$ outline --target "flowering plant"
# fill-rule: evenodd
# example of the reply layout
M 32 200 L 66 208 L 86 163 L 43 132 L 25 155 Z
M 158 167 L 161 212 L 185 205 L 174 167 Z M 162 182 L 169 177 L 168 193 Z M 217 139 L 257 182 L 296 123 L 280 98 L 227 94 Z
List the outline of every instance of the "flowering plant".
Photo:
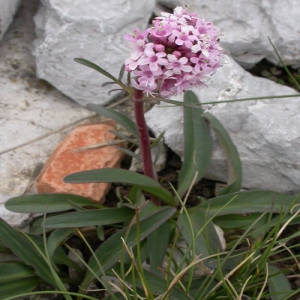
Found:
M 13 251 L 23 262 L 0 262 L 1 269 L 8 268 L 9 274 L 0 273 L 0 293 L 8 300 L 32 290 L 43 280 L 54 287 L 54 291 L 45 291 L 45 293 L 60 293 L 67 299 L 101 299 L 86 295 L 89 286 L 96 278 L 109 296 L 103 299 L 177 299 L 184 300 L 197 299 L 201 300 L 224 299 L 284 299 L 290 299 L 294 294 L 285 275 L 270 260 L 271 253 L 275 255 L 281 252 L 290 238 L 280 238 L 282 231 L 279 227 L 286 222 L 300 223 L 300 218 L 291 215 L 293 206 L 300 201 L 292 196 L 263 191 L 250 191 L 240 192 L 242 177 L 241 164 L 237 150 L 222 124 L 212 115 L 203 111 L 195 94 L 187 90 L 193 87 L 202 87 L 222 64 L 223 51 L 219 45 L 220 31 L 211 23 L 180 7 L 176 7 L 173 14 L 164 13 L 153 21 L 153 27 L 142 32 L 137 29 L 125 37 L 131 43 L 133 50 L 120 74 L 118 79 L 100 67 L 84 59 L 74 59 L 78 62 L 99 71 L 132 96 L 136 123 L 122 114 L 99 105 L 89 104 L 89 108 L 120 123 L 132 136 L 119 136 L 140 147 L 141 157 L 127 149 L 122 149 L 126 154 L 139 159 L 143 162 L 144 175 L 121 169 L 106 169 L 85 171 L 69 175 L 64 180 L 69 183 L 104 182 L 126 184 L 131 187 L 126 197 L 121 197 L 117 207 L 109 208 L 79 196 L 62 194 L 26 195 L 10 199 L 6 204 L 6 208 L 14 212 L 47 213 L 33 224 L 28 235 L 12 228 L 0 219 L 0 251 Z M 165 188 L 160 184 L 152 163 L 151 150 L 160 139 L 151 144 L 144 116 L 144 100 L 156 99 L 183 106 L 184 155 L 182 167 L 179 172 L 177 187 Z M 210 160 L 212 149 L 209 129 L 214 131 L 227 156 L 229 173 L 227 185 L 212 200 L 202 199 L 198 205 L 188 208 L 186 204 L 192 188 L 203 176 Z M 85 261 L 79 258 L 85 265 L 85 269 L 70 260 L 65 251 L 75 252 L 67 241 L 76 229 L 76 234 L 82 238 L 92 253 Z M 69 279 L 65 272 L 66 265 L 79 273 L 79 279 Z M 99 243 L 94 251 L 85 239 L 85 235 L 93 235 Z M 179 94 L 185 92 L 183 103 L 161 98 Z M 124 69 L 134 75 L 127 85 L 122 82 Z M 229 232 L 235 230 L 226 244 L 221 228 Z M 78 293 L 67 291 L 65 283 L 72 285 L 73 290 L 79 287 Z M 106 276 L 111 275 L 118 280 L 118 285 Z M 295 258 L 293 253 L 285 259 Z M 280 215 L 273 217 L 274 212 Z
M 222 55 L 223 51 L 219 44 L 220 31 L 210 22 L 203 19 L 199 19 L 195 13 L 190 13 L 181 7 L 176 7 L 173 14 L 167 13 L 162 13 L 160 17 L 155 18 L 153 22 L 154 26 L 142 32 L 138 28 L 134 29 L 133 34 L 124 36 L 131 43 L 133 50 L 130 56 L 125 62 L 125 67 L 128 72 L 132 72 L 137 77 L 131 81 L 133 87 L 150 94 L 160 93 L 158 94 L 163 97 L 169 97 L 173 95 L 179 94 L 195 86 L 202 86 L 216 71 L 222 64 Z

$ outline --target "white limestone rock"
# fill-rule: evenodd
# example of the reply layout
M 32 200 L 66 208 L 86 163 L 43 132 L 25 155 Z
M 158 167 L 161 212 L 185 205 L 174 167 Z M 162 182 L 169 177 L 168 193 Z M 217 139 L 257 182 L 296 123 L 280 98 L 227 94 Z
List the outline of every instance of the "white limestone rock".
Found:
M 215 25 L 219 26 L 224 35 L 221 39 L 223 47 L 229 51 L 232 57 L 246 68 L 250 68 L 262 59 L 266 58 L 273 63 L 281 65 L 269 41 L 269 36 L 286 64 L 299 68 L 300 66 L 300 29 L 299 25 L 300 15 L 300 4 L 299 0 L 264 0 L 260 1 L 254 0 L 241 0 L 237 2 L 230 0 L 204 0 L 198 1 L 192 0 L 188 2 L 192 10 L 198 13 L 198 16 L 202 16 L 207 19 L 213 21 Z M 187 2 L 184 0 L 158 0 L 159 3 L 172 7 L 179 5 L 184 6 Z
M 299 116 L 300 106 L 300 97 L 294 98 L 276 99 L 215 104 L 205 106 L 206 109 L 220 120 L 229 133 L 239 152 L 242 161 L 243 171 L 243 188 L 255 189 L 274 190 L 279 192 L 296 193 L 300 192 L 300 120 Z M 194 91 L 202 102 L 207 102 L 254 97 L 259 97 L 275 95 L 296 94 L 295 90 L 266 79 L 253 76 L 240 67 L 233 59 L 229 59 L 229 63 L 219 69 L 209 82 L 207 88 Z M 182 111 L 181 107 L 165 107 L 157 105 L 147 112 L 147 123 L 156 136 L 165 131 L 164 141 L 174 151 L 183 158 L 183 133 L 182 128 L 183 124 Z M 227 169 L 225 155 L 214 137 L 214 147 L 211 164 L 205 177 L 225 182 L 227 178 Z M 176 99 L 182 101 L 182 95 Z
M 0 41 L 11 23 L 16 12 L 18 8 L 20 1 L 21 0 L 1 0 L 0 3 Z
M 31 46 L 35 36 L 32 18 L 37 8 L 38 0 L 24 0 L 20 8 L 20 12 L 0 44 L 0 162 L 0 217 L 13 226 L 25 225 L 29 215 L 9 212 L 4 208 L 4 204 L 7 199 L 17 196 L 27 192 L 45 161 L 68 131 L 72 129 L 67 127 L 83 118 L 89 118 L 92 113 L 69 99 L 49 85 L 35 77 L 34 60 L 31 54 Z
M 36 58 L 37 76 L 46 80 L 65 94 L 82 105 L 89 103 L 107 104 L 112 96 L 107 94 L 109 90 L 119 88 L 115 85 L 100 87 L 103 83 L 110 80 L 98 72 L 74 62 L 74 58 L 78 57 L 87 59 L 97 64 L 117 78 L 120 69 L 131 50 L 124 39 L 124 34 L 132 32 L 134 28 L 145 28 L 155 5 L 155 0 L 128 0 L 124 1 L 114 0 L 110 1 L 96 0 L 92 1 L 66 0 L 42 0 L 42 6 L 35 17 L 35 21 L 38 38 L 35 43 L 34 54 Z

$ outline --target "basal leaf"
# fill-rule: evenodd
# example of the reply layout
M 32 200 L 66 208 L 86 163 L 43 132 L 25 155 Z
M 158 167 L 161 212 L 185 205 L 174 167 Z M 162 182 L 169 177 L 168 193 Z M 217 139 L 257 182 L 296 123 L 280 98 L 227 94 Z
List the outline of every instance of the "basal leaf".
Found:
M 136 236 L 137 238 L 136 225 L 135 223 L 130 229 L 128 234 L 128 228 L 125 228 L 116 233 L 109 238 L 103 243 L 100 246 L 95 252 L 104 272 L 108 270 L 119 261 L 123 246 L 121 238 L 125 239 L 126 244 L 129 248 L 134 247 L 137 243 Z M 152 214 L 144 219 L 140 219 L 139 225 L 139 229 L 140 237 L 141 241 L 158 228 L 169 219 L 173 216 L 176 211 L 176 208 L 166 207 L 160 207 L 158 211 Z M 99 275 L 101 274 L 101 270 L 94 257 L 92 257 L 89 262 L 89 266 L 95 273 Z M 87 287 L 89 283 L 93 280 L 94 276 L 89 270 L 83 282 L 80 284 L 82 291 Z
M 272 300 L 279 300 L 288 299 L 287 297 L 293 293 L 292 289 L 288 279 L 287 278 L 283 272 L 273 265 L 268 264 L 269 273 L 268 282 L 268 286 L 270 291 L 271 297 Z
M 199 206 L 195 206 L 195 207 L 188 209 L 188 216 L 184 213 L 179 216 L 177 223 L 182 235 L 186 242 L 188 246 L 192 245 L 194 242 L 196 254 L 194 255 L 201 255 L 201 259 L 212 254 L 215 254 L 223 251 L 220 241 L 219 237 L 212 222 L 207 222 L 207 218 L 206 211 Z M 189 225 L 189 221 L 188 218 L 193 227 L 193 236 Z
M 68 183 L 78 183 L 101 182 L 106 182 L 119 183 L 126 184 L 139 187 L 142 190 L 160 198 L 163 202 L 171 206 L 176 206 L 172 196 L 170 192 L 162 187 L 158 182 L 148 177 L 138 173 L 122 169 L 108 168 L 104 168 L 104 169 L 85 171 L 72 174 L 64 178 L 64 181 Z
M 46 228 L 71 228 L 93 226 L 106 225 L 130 221 L 134 215 L 134 211 L 131 209 L 123 207 L 124 208 L 109 208 L 98 210 L 88 210 L 69 213 L 64 214 L 47 218 L 46 223 Z
M 20 279 L 9 282 L 0 283 L 0 300 L 4 300 L 13 297 L 20 299 L 21 298 L 17 297 L 25 293 L 29 293 L 30 292 L 36 288 L 38 284 L 42 282 L 41 279 L 36 276 L 32 276 L 34 277 L 30 277 L 20 278 Z
M 253 214 L 242 215 L 232 214 L 214 217 L 214 223 L 224 229 L 232 229 L 247 230 L 256 220 L 260 219 L 255 225 L 252 229 L 259 228 L 265 225 L 269 218 L 269 215 L 267 214 L 261 218 L 261 214 L 257 213 L 253 213 Z
M 284 212 L 290 209 L 292 204 L 300 204 L 300 199 L 296 198 L 293 196 L 275 192 L 267 191 L 244 191 L 216 197 L 200 204 L 203 209 L 208 209 L 210 215 L 214 215 L 219 211 L 218 216 L 232 214 L 261 213 L 270 212 L 277 213 Z
M 5 222 L 0 218 L 0 238 L 12 251 L 16 255 L 25 263 L 32 266 L 35 270 L 37 275 L 41 277 L 44 280 L 49 283 L 53 286 L 57 288 L 56 284 L 54 280 L 51 275 L 48 264 L 46 262 L 42 257 L 35 247 L 24 236 L 16 230 L 11 227 Z
M 47 240 L 47 243 L 49 258 L 50 256 L 51 258 L 55 251 L 65 240 L 67 238 L 74 232 L 74 228 L 61 228 L 54 230 L 49 236 Z
M 214 131 L 220 143 L 226 154 L 228 166 L 228 183 L 226 187 L 220 191 L 219 196 L 232 193 L 237 192 L 241 189 L 242 179 L 242 167 L 239 155 L 237 149 L 231 139 L 229 135 L 223 125 L 213 115 L 206 113 L 202 116 L 209 121 L 210 126 Z
M 14 280 L 18 280 L 22 278 L 35 277 L 34 269 L 18 261 L 1 261 L 0 264 L 0 283 L 9 282 L 13 282 Z
M 205 120 L 202 116 L 202 109 L 195 109 L 188 107 L 184 107 L 184 153 L 183 164 L 178 177 L 178 186 L 177 193 L 182 197 L 193 183 L 196 184 L 202 177 L 210 161 L 211 151 L 211 140 L 209 130 Z M 199 102 L 195 94 L 191 91 L 187 91 L 184 96 L 184 103 L 199 104 Z
M 77 195 L 69 194 L 36 194 L 34 195 L 26 195 L 12 198 L 8 200 L 5 204 L 6 209 L 14 212 L 29 213 L 49 213 L 65 211 L 69 210 L 74 209 L 74 204 L 78 206 L 95 206 L 95 203 L 88 199 Z
M 168 245 L 169 245 L 170 231 L 170 226 L 169 222 L 166 222 L 163 224 L 156 230 L 149 235 L 147 239 L 147 244 L 149 256 L 150 264 L 150 271 L 155 274 L 159 275 L 162 272 L 158 269 L 162 267 L 163 259 L 165 258 Z

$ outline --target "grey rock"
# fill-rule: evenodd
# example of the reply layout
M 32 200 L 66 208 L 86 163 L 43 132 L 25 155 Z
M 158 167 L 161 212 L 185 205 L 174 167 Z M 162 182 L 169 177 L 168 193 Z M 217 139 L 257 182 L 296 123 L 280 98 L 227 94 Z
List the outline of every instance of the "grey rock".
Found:
M 198 13 L 199 16 L 214 22 L 221 30 L 225 34 L 221 38 L 222 46 L 229 51 L 231 56 L 242 65 L 246 68 L 250 68 L 262 59 L 266 58 L 274 64 L 280 64 L 278 59 L 268 39 L 270 38 L 287 65 L 291 65 L 296 68 L 300 68 L 300 29 L 299 25 L 300 15 L 300 4 L 299 0 L 288 0 L 284 1 L 278 0 L 264 0 L 260 1 L 252 0 L 241 0 L 237 2 L 229 0 L 207 0 L 197 1 L 193 0 L 188 2 L 192 10 Z M 184 6 L 187 2 L 183 0 L 158 0 L 158 2 L 167 6 L 172 7 L 177 5 Z
M 20 1 L 21 0 L 1 0 L 0 5 L 0 41 L 11 23 L 19 5 Z
M 134 28 L 145 28 L 155 4 L 155 0 L 103 1 L 99 0 L 84 2 L 77 0 L 42 0 L 42 5 L 34 19 L 38 38 L 35 43 L 34 55 L 36 59 L 37 73 L 38 77 L 46 80 L 65 94 L 82 105 L 89 103 L 107 104 L 111 98 L 107 91 L 118 87 L 112 85 L 101 87 L 103 83 L 111 80 L 87 67 L 75 63 L 73 59 L 78 57 L 87 59 L 97 64 L 118 78 L 119 71 L 125 60 L 129 55 L 130 49 L 123 37 L 125 33 L 131 33 Z
M 39 2 L 35 0 L 24 0 L 20 8 L 20 12 L 0 44 L 0 135 L 0 217 L 13 226 L 22 226 L 30 216 L 26 214 L 13 213 L 5 209 L 4 202 L 9 198 L 21 195 L 29 191 L 34 180 L 46 159 L 71 128 L 82 119 L 91 117 L 92 113 L 69 99 L 51 86 L 35 77 L 34 60 L 31 54 L 31 46 L 35 36 L 32 18 Z
M 295 193 L 300 192 L 300 120 L 299 116 L 300 104 L 300 96 L 296 98 L 274 99 L 214 104 L 203 107 L 220 120 L 230 135 L 238 150 L 242 161 L 243 169 L 243 188 L 256 189 L 273 190 L 281 192 Z M 202 102 L 217 102 L 223 100 L 282 95 L 289 94 L 298 94 L 295 90 L 289 87 L 280 85 L 267 79 L 253 76 L 238 65 L 234 60 L 229 58 L 229 62 L 217 71 L 208 83 L 208 87 L 201 90 L 193 90 Z M 153 107 L 146 115 L 148 125 L 156 136 L 165 131 L 164 139 L 167 145 L 183 158 L 183 133 L 182 128 L 183 124 L 182 109 L 161 104 Z M 205 177 L 225 182 L 227 177 L 227 168 L 225 156 L 215 137 L 213 141 L 214 146 L 211 164 Z M 182 101 L 182 95 L 174 99 Z

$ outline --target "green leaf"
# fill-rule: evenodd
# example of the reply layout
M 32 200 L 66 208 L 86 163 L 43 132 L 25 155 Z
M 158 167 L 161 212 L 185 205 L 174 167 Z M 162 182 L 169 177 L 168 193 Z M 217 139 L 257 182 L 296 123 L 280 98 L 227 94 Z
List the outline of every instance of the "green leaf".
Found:
M 130 138 L 126 135 L 122 134 L 117 131 L 113 130 L 109 130 L 109 132 L 113 134 L 121 139 L 122 139 L 128 142 L 129 143 L 136 145 L 138 148 L 139 144 L 139 143 L 137 139 Z
M 60 228 L 55 230 L 50 234 L 50 235 L 47 240 L 47 244 L 49 257 L 52 257 L 55 251 L 74 231 L 74 229 L 72 228 Z
M 241 189 L 242 179 L 242 167 L 239 155 L 237 150 L 225 128 L 223 126 L 214 116 L 208 113 L 204 113 L 203 117 L 208 120 L 211 127 L 214 131 L 220 143 L 226 154 L 228 166 L 228 183 L 226 187 L 220 191 L 219 196 L 232 193 L 237 192 Z
M 33 277 L 29 277 L 21 278 L 17 280 L 14 280 L 10 282 L 0 283 L 0 300 L 4 300 L 9 298 L 11 297 L 15 297 L 19 299 L 19 296 L 25 293 L 28 293 L 34 290 L 41 281 L 41 279 L 35 276 Z
M 112 119 L 125 128 L 137 139 L 139 139 L 139 137 L 137 127 L 135 123 L 129 118 L 123 114 L 116 111 L 112 109 L 106 108 L 100 105 L 94 104 L 87 104 L 87 108 L 88 108 L 99 114 Z
M 20 262 L 16 261 L 6 261 L 2 262 L 1 260 L 0 265 L 0 283 L 8 282 L 12 282 L 16 280 L 18 280 L 22 278 L 34 277 L 35 275 L 34 270 L 30 267 Z
M 133 247 L 137 244 L 136 235 L 137 237 L 136 227 L 136 223 L 129 228 L 125 228 L 116 233 L 109 238 L 103 243 L 100 246 L 95 252 L 95 254 L 99 261 L 101 265 L 104 272 L 108 270 L 119 261 L 123 246 L 121 238 L 125 239 L 126 244 L 129 248 Z M 140 237 L 141 241 L 148 236 L 174 215 L 177 209 L 169 207 L 160 207 L 158 211 L 152 214 L 144 219 L 140 219 L 139 226 Z M 84 280 L 80 285 L 82 292 L 94 278 L 92 272 L 88 271 Z M 94 257 L 92 257 L 89 262 L 89 266 L 96 274 L 101 275 L 101 270 Z
M 210 215 L 214 215 L 219 211 L 218 216 L 233 214 L 258 213 L 270 212 L 277 213 L 284 212 L 290 209 L 292 204 L 300 203 L 300 199 L 297 199 L 293 196 L 275 192 L 265 191 L 245 191 L 216 197 L 200 204 L 203 209 L 208 209 Z
M 74 209 L 74 204 L 78 206 L 94 206 L 95 204 L 90 200 L 86 198 L 77 195 L 69 194 L 38 194 L 34 195 L 26 195 L 12 198 L 8 200 L 5 204 L 6 209 L 14 212 L 29 213 L 48 213 L 65 211 L 69 210 Z
M 256 220 L 260 218 L 260 220 L 256 223 L 253 229 L 258 228 L 265 225 L 269 219 L 269 215 L 268 214 L 264 215 L 261 219 L 261 214 L 257 213 L 253 213 L 255 214 L 240 215 L 230 214 L 228 215 L 218 216 L 214 218 L 213 222 L 217 225 L 224 229 L 232 229 L 247 230 Z
M 133 158 L 134 158 L 139 161 L 142 162 L 142 160 L 141 156 L 132 151 L 131 151 L 128 149 L 117 146 L 115 147 L 124 153 L 124 154 L 132 157 Z
M 293 290 L 292 292 L 291 286 L 288 279 L 286 277 L 283 272 L 273 265 L 268 264 L 269 273 L 268 282 L 268 286 L 270 291 L 271 297 L 272 300 L 279 300 L 288 299 L 285 297 L 287 297 L 292 294 Z
M 16 255 L 23 261 L 27 264 L 32 266 L 36 270 L 36 274 L 56 288 L 58 288 L 53 278 L 52 278 L 50 270 L 48 265 L 37 250 L 22 234 L 18 232 L 1 219 L 0 220 L 0 238 L 12 251 Z
M 76 62 L 91 68 L 99 72 L 105 76 L 109 78 L 115 82 L 123 89 L 127 92 L 127 93 L 132 94 L 132 92 L 130 88 L 129 88 L 111 74 L 106 71 L 99 66 L 85 59 L 79 58 L 75 58 L 74 61 L 76 61 Z
M 125 208 L 109 208 L 98 210 L 88 210 L 69 213 L 47 218 L 45 226 L 48 228 L 70 228 L 93 226 L 106 225 L 130 221 L 134 215 L 134 211 L 131 209 L 123 207 Z
M 181 198 L 194 182 L 195 185 L 202 177 L 210 161 L 212 145 L 209 130 L 205 120 L 202 116 L 202 109 L 195 109 L 188 107 L 184 107 L 184 155 L 183 164 L 178 177 L 178 193 Z M 184 96 L 184 103 L 199 104 L 199 102 L 195 94 L 191 91 L 187 91 Z
M 150 271 L 155 274 L 159 275 L 162 272 L 158 269 L 162 267 L 163 260 L 166 255 L 166 252 L 169 244 L 170 230 L 170 226 L 169 222 L 166 222 L 163 224 L 156 230 L 149 235 L 147 239 L 147 245 L 149 254 L 150 262 Z
M 138 173 L 122 169 L 108 168 L 102 169 L 85 171 L 72 174 L 64 178 L 64 181 L 68 183 L 79 183 L 102 182 L 106 182 L 119 183 L 126 184 L 139 187 L 142 190 L 160 198 L 163 202 L 171 206 L 176 206 L 172 196 L 170 192 L 162 187 L 158 182 L 148 177 Z
M 139 208 L 145 204 L 145 197 L 141 190 L 135 186 L 133 186 L 130 190 L 130 191 L 127 197 L 133 204 L 135 206 Z
M 121 68 L 119 73 L 118 80 L 120 80 L 121 81 L 124 75 L 125 71 L 125 64 L 123 64 Z
M 168 287 L 166 280 L 163 278 L 146 270 L 143 270 L 143 274 L 149 288 L 151 292 L 155 295 L 161 295 L 165 293 L 167 291 Z M 170 297 L 166 297 L 162 299 L 183 300 L 190 300 L 193 298 L 192 297 L 182 290 L 178 288 L 177 284 L 176 286 L 175 286 L 171 289 L 169 293 Z M 135 277 L 134 279 L 136 284 L 138 288 L 143 289 L 143 285 L 138 275 L 139 274 L 134 273 Z M 130 271 L 126 278 L 128 282 L 132 283 L 132 274 Z M 117 265 L 114 269 L 117 273 L 120 273 L 120 269 Z M 113 299 L 111 298 L 104 298 L 107 299 Z
M 218 253 L 223 251 L 220 241 L 219 237 L 212 222 L 207 222 L 207 216 L 206 211 L 199 206 L 195 206 L 195 207 L 188 209 L 188 216 L 184 213 L 179 216 L 178 221 L 178 227 L 181 231 L 181 233 L 188 246 L 195 244 L 195 255 L 201 255 L 201 259 L 210 255 Z M 189 223 L 189 218 L 193 228 L 193 236 Z

